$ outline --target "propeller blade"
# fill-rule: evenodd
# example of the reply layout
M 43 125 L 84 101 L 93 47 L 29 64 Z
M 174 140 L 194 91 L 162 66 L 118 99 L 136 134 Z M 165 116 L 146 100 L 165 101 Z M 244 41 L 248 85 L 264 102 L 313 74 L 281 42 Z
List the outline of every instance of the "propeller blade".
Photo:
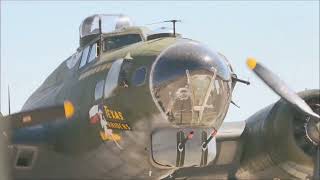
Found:
M 59 118 L 63 118 L 70 119 L 74 114 L 74 108 L 73 104 L 69 101 L 65 101 L 63 105 L 41 108 L 29 111 L 12 114 L 4 117 L 4 119 L 10 122 L 10 125 L 12 129 L 16 129 L 33 126 L 36 125 L 52 121 L 54 121 Z
M 319 122 L 320 116 L 314 112 L 313 111 L 308 104 L 293 91 L 277 76 L 274 73 L 258 62 L 253 58 L 248 58 L 247 61 L 247 66 L 263 81 L 277 94 L 299 110 L 311 117 L 316 118 Z

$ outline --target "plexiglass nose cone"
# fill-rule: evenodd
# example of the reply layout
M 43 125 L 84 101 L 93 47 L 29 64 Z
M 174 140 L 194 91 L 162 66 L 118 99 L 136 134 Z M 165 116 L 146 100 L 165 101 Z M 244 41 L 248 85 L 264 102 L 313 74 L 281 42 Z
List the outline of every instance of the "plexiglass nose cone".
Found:
M 231 73 L 228 65 L 221 55 L 210 50 L 199 43 L 192 41 L 183 41 L 171 46 L 162 52 L 152 66 L 150 80 L 150 87 L 155 102 L 160 110 L 166 117 L 168 121 L 176 125 L 203 125 L 220 126 L 228 108 L 231 98 Z

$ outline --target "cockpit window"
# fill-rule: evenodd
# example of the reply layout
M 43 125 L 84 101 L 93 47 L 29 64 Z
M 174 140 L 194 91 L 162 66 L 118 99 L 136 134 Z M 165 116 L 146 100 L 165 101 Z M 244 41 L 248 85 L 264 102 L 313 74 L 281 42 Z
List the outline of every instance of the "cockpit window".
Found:
M 125 35 L 121 35 L 117 36 L 107 37 L 104 39 L 104 51 L 109 51 L 113 49 L 115 49 L 128 45 L 139 42 L 142 40 L 140 35 L 138 34 L 129 34 Z
M 97 58 L 99 54 L 100 50 L 100 47 L 98 42 L 95 43 L 90 46 L 87 46 L 83 51 L 83 53 L 79 67 L 79 69 L 86 65 L 86 64 L 91 62 Z
M 74 67 L 80 58 L 82 53 L 82 51 L 77 51 L 77 52 L 73 54 L 69 60 L 67 60 L 67 67 L 70 69 Z
M 97 43 L 96 43 L 92 45 L 91 48 L 89 57 L 88 62 L 89 63 L 95 59 L 96 59 L 97 55 L 98 57 L 97 50 Z
M 101 98 L 102 98 L 103 94 L 104 83 L 105 81 L 104 80 L 100 80 L 96 85 L 95 90 L 94 97 L 95 95 L 95 100 L 97 100 Z
M 83 67 L 86 63 L 89 52 L 90 46 L 87 46 L 83 51 L 83 53 L 79 67 L 79 69 Z
M 96 14 L 91 16 L 90 16 L 83 20 L 83 22 L 81 23 L 79 31 L 80 31 L 80 38 L 91 35 L 100 33 L 99 32 L 99 18 L 101 21 L 101 28 L 102 26 L 101 32 L 104 33 L 109 33 L 123 28 L 132 26 L 133 24 L 130 18 L 127 16 L 120 14 Z
M 119 83 L 118 83 L 120 71 L 123 61 L 123 59 L 119 59 L 115 61 L 114 61 L 112 65 L 111 66 L 110 70 L 108 71 L 105 83 L 104 93 L 104 97 L 107 98 L 108 98 L 112 95 L 113 91 L 117 88 Z

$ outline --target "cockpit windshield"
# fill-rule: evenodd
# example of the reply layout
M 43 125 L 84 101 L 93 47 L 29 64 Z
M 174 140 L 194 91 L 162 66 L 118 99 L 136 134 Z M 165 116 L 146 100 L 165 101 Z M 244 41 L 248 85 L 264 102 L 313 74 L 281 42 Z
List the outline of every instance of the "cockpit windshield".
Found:
M 108 33 L 116 31 L 121 29 L 124 28 L 132 26 L 133 24 L 129 17 L 121 14 L 97 14 L 88 17 L 84 19 L 80 26 L 79 32 L 80 34 L 80 38 L 82 38 L 89 35 L 98 34 L 99 32 L 99 19 L 101 19 L 101 32 L 104 33 Z
M 104 40 L 104 51 L 110 51 L 110 50 L 119 48 L 142 41 L 140 34 L 126 34 L 124 35 L 120 35 L 116 36 L 106 37 Z

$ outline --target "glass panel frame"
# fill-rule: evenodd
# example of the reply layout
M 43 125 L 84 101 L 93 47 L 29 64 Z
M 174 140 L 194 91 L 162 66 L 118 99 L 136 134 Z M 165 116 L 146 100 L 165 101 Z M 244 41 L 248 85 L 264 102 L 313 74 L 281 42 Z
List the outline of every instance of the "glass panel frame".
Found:
M 89 51 L 91 46 L 87 46 L 86 49 L 85 47 L 82 53 L 81 61 L 80 62 L 79 69 L 80 69 L 86 65 L 89 54 Z
M 74 53 L 69 60 L 68 59 L 66 63 L 68 68 L 71 69 L 75 66 L 80 59 L 82 55 L 82 51 L 78 51 Z
M 132 78 L 131 79 L 132 85 L 137 86 L 141 86 L 145 84 L 146 80 L 147 72 L 147 68 L 145 66 L 137 68 L 133 74 Z M 143 75 L 143 79 L 141 79 L 138 76 L 142 75 L 142 74 L 137 74 L 139 73 L 143 73 Z M 140 79 L 136 79 L 137 78 L 138 78 Z
M 91 45 L 90 48 L 90 54 L 89 52 L 87 63 L 91 63 L 93 61 L 98 57 L 97 50 L 97 43 L 95 43 Z
M 129 45 L 137 43 L 142 41 L 142 38 L 140 34 L 124 34 L 126 35 L 121 35 L 105 37 L 103 41 L 104 46 L 103 47 L 103 51 L 106 52 L 121 48 Z
M 104 98 L 108 98 L 112 95 L 114 90 L 119 86 L 119 81 L 120 71 L 124 60 L 122 59 L 118 59 L 113 62 L 110 69 L 107 74 L 104 89 Z
M 96 83 L 95 92 L 94 94 L 95 100 L 99 100 L 100 99 L 103 97 L 104 90 L 105 80 L 101 80 Z

